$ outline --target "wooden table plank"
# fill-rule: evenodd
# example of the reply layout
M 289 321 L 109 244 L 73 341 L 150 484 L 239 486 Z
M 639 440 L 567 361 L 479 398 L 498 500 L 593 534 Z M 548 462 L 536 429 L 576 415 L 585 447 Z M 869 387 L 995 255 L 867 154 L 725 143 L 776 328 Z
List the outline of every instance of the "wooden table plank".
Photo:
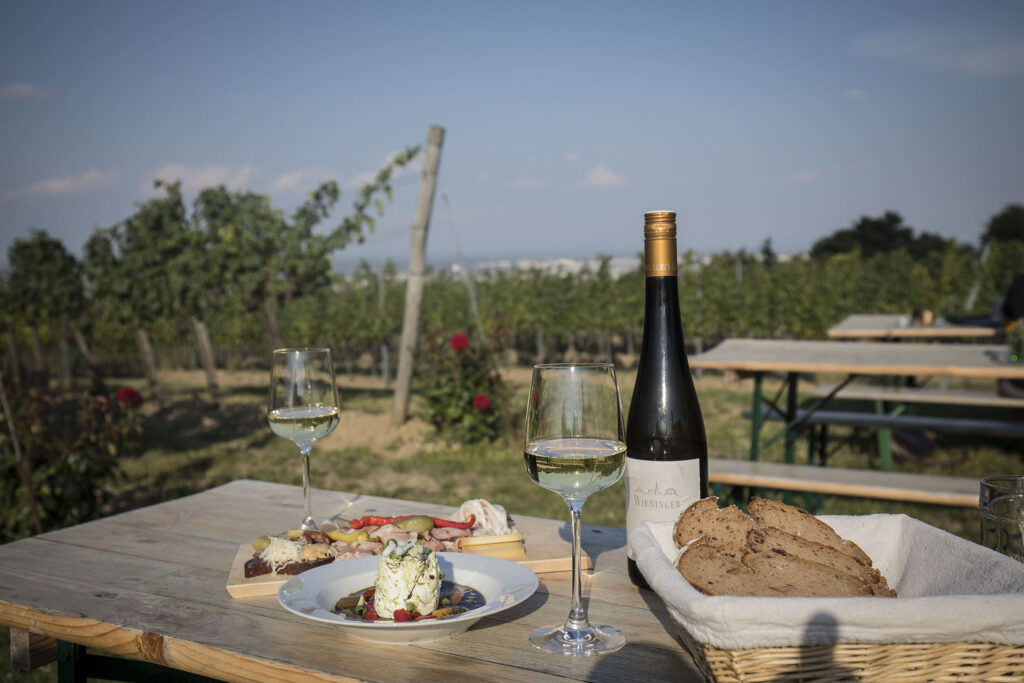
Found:
M 1009 363 L 1005 345 L 946 344 L 822 341 L 745 339 L 727 339 L 709 351 L 690 357 L 690 366 L 695 368 L 758 372 L 785 372 L 906 376 L 945 376 L 971 378 L 1003 378 L 1024 379 L 1024 363 Z
M 886 314 L 852 314 L 826 331 L 829 337 L 843 339 L 937 339 L 994 337 L 996 333 L 995 327 L 975 325 L 964 325 L 946 322 L 937 322 L 927 326 L 914 323 L 910 315 Z
M 583 594 L 593 621 L 613 624 L 626 632 L 629 642 L 620 653 L 581 662 L 541 653 L 530 646 L 525 636 L 534 628 L 563 621 L 568 612 L 570 589 L 569 572 L 540 573 L 540 590 L 528 600 L 508 611 L 486 618 L 460 637 L 436 643 L 405 647 L 367 644 L 328 624 L 306 620 L 281 608 L 274 596 L 233 601 L 225 589 L 225 578 L 238 544 L 301 517 L 301 490 L 297 487 L 243 480 L 192 496 L 0 546 L 0 623 L 36 634 L 50 636 L 224 680 L 449 680 L 453 679 L 617 681 L 641 676 L 646 680 L 702 680 L 678 639 L 662 602 L 655 594 L 632 587 L 625 573 L 624 530 L 584 525 L 583 545 L 595 561 L 595 571 L 584 573 Z M 313 509 L 332 514 L 353 496 L 317 490 Z M 446 514 L 451 508 L 365 497 L 361 503 L 381 506 L 381 513 L 406 503 L 432 514 Z M 566 522 L 548 519 L 549 528 L 557 532 Z

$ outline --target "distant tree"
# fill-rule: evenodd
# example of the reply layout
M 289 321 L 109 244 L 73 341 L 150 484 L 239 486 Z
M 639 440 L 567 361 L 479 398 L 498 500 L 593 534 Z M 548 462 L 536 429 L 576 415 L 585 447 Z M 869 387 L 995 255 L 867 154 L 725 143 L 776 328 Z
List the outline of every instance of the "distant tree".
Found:
M 915 237 L 913 228 L 904 224 L 902 216 L 894 211 L 887 211 L 882 217 L 863 216 L 849 228 L 841 229 L 815 242 L 811 250 L 811 257 L 816 258 L 827 258 L 836 254 L 845 253 L 859 249 L 863 257 L 870 258 L 877 254 L 887 253 L 900 249 L 906 249 L 911 256 L 918 260 L 934 253 L 942 251 L 956 242 L 933 233 L 925 232 Z
M 85 303 L 80 264 L 65 248 L 62 242 L 41 230 L 32 230 L 28 239 L 16 239 L 7 252 L 11 268 L 6 287 L 10 303 L 27 325 L 37 369 L 44 377 L 48 376 L 48 365 L 43 351 L 40 330 L 45 327 L 53 338 L 58 337 L 83 310 Z
M 778 263 L 778 257 L 772 246 L 772 238 L 768 237 L 763 241 L 761 248 L 761 259 L 765 268 L 770 270 Z
M 1024 205 L 1018 204 L 1009 204 L 1000 212 L 991 217 L 981 238 L 983 244 L 988 244 L 992 242 L 1024 241 Z

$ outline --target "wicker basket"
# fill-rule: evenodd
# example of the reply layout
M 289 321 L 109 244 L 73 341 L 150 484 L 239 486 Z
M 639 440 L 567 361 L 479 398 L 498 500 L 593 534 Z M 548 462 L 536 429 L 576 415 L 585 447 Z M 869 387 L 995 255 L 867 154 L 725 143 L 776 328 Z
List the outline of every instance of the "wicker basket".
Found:
M 1012 681 L 1018 683 L 1024 679 L 1024 646 L 986 643 L 870 644 L 852 644 L 724 650 L 696 641 L 683 627 L 678 627 L 679 637 L 705 676 L 719 683 L 739 683 L 817 681 L 875 681 L 879 683 L 933 681 Z

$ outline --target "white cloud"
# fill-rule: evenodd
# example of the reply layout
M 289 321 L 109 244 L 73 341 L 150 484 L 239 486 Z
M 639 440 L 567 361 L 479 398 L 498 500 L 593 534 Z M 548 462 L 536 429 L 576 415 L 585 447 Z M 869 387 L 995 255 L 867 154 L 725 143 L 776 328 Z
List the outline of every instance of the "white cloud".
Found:
M 546 187 L 544 183 L 536 179 L 523 177 L 514 179 L 505 183 L 505 188 L 518 189 L 543 189 Z
M 91 169 L 81 174 L 70 176 L 57 177 L 44 180 L 31 185 L 28 190 L 30 194 L 42 196 L 53 196 L 82 193 L 100 190 L 116 185 L 119 173 L 115 170 L 105 172 L 95 169 Z
M 181 181 L 182 191 L 195 191 L 214 186 L 222 185 L 235 190 L 244 189 L 249 183 L 253 175 L 254 168 L 251 164 L 235 168 L 224 165 L 213 165 L 193 167 L 182 164 L 171 163 L 164 166 L 155 172 L 154 178 L 167 182 Z M 152 182 L 144 184 L 144 192 L 153 193 Z
M 604 189 L 621 187 L 625 185 L 627 181 L 626 177 L 616 173 L 607 166 L 600 164 L 591 169 L 582 183 L 578 184 L 578 187 L 592 189 Z
M 332 169 L 324 167 L 307 167 L 309 168 L 298 169 L 278 176 L 270 185 L 270 192 L 280 192 L 310 189 L 328 180 L 337 179 L 337 173 Z
M 27 83 L 13 83 L 0 86 L 0 99 L 7 100 L 48 99 L 54 97 L 55 93 L 49 89 L 35 84 Z
M 1013 76 L 1024 74 L 1024 39 L 1017 37 L 1002 39 L 967 29 L 891 28 L 860 36 L 853 41 L 854 53 L 864 56 L 906 62 L 938 70 L 949 71 L 990 78 Z
M 788 175 L 784 176 L 779 179 L 782 184 L 801 184 L 813 182 L 819 179 L 825 175 L 825 170 L 818 168 L 814 168 L 801 171 Z
M 863 88 L 859 88 L 855 87 L 847 90 L 845 94 L 846 98 L 854 100 L 863 99 L 867 97 L 867 92 Z

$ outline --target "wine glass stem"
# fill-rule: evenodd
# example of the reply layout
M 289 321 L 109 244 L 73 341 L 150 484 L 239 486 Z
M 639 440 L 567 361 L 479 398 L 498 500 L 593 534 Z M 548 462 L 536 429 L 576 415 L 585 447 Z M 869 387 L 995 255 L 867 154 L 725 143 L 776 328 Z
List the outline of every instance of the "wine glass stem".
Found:
M 588 630 L 590 626 L 586 612 L 582 607 L 581 592 L 581 514 L 585 500 L 577 499 L 566 499 L 570 511 L 572 531 L 572 593 L 570 613 L 563 628 L 571 635 L 580 631 Z
M 319 529 L 312 516 L 311 509 L 310 474 L 310 455 L 312 444 L 299 447 L 302 457 L 304 508 L 304 519 L 299 529 L 306 530 L 314 530 Z

